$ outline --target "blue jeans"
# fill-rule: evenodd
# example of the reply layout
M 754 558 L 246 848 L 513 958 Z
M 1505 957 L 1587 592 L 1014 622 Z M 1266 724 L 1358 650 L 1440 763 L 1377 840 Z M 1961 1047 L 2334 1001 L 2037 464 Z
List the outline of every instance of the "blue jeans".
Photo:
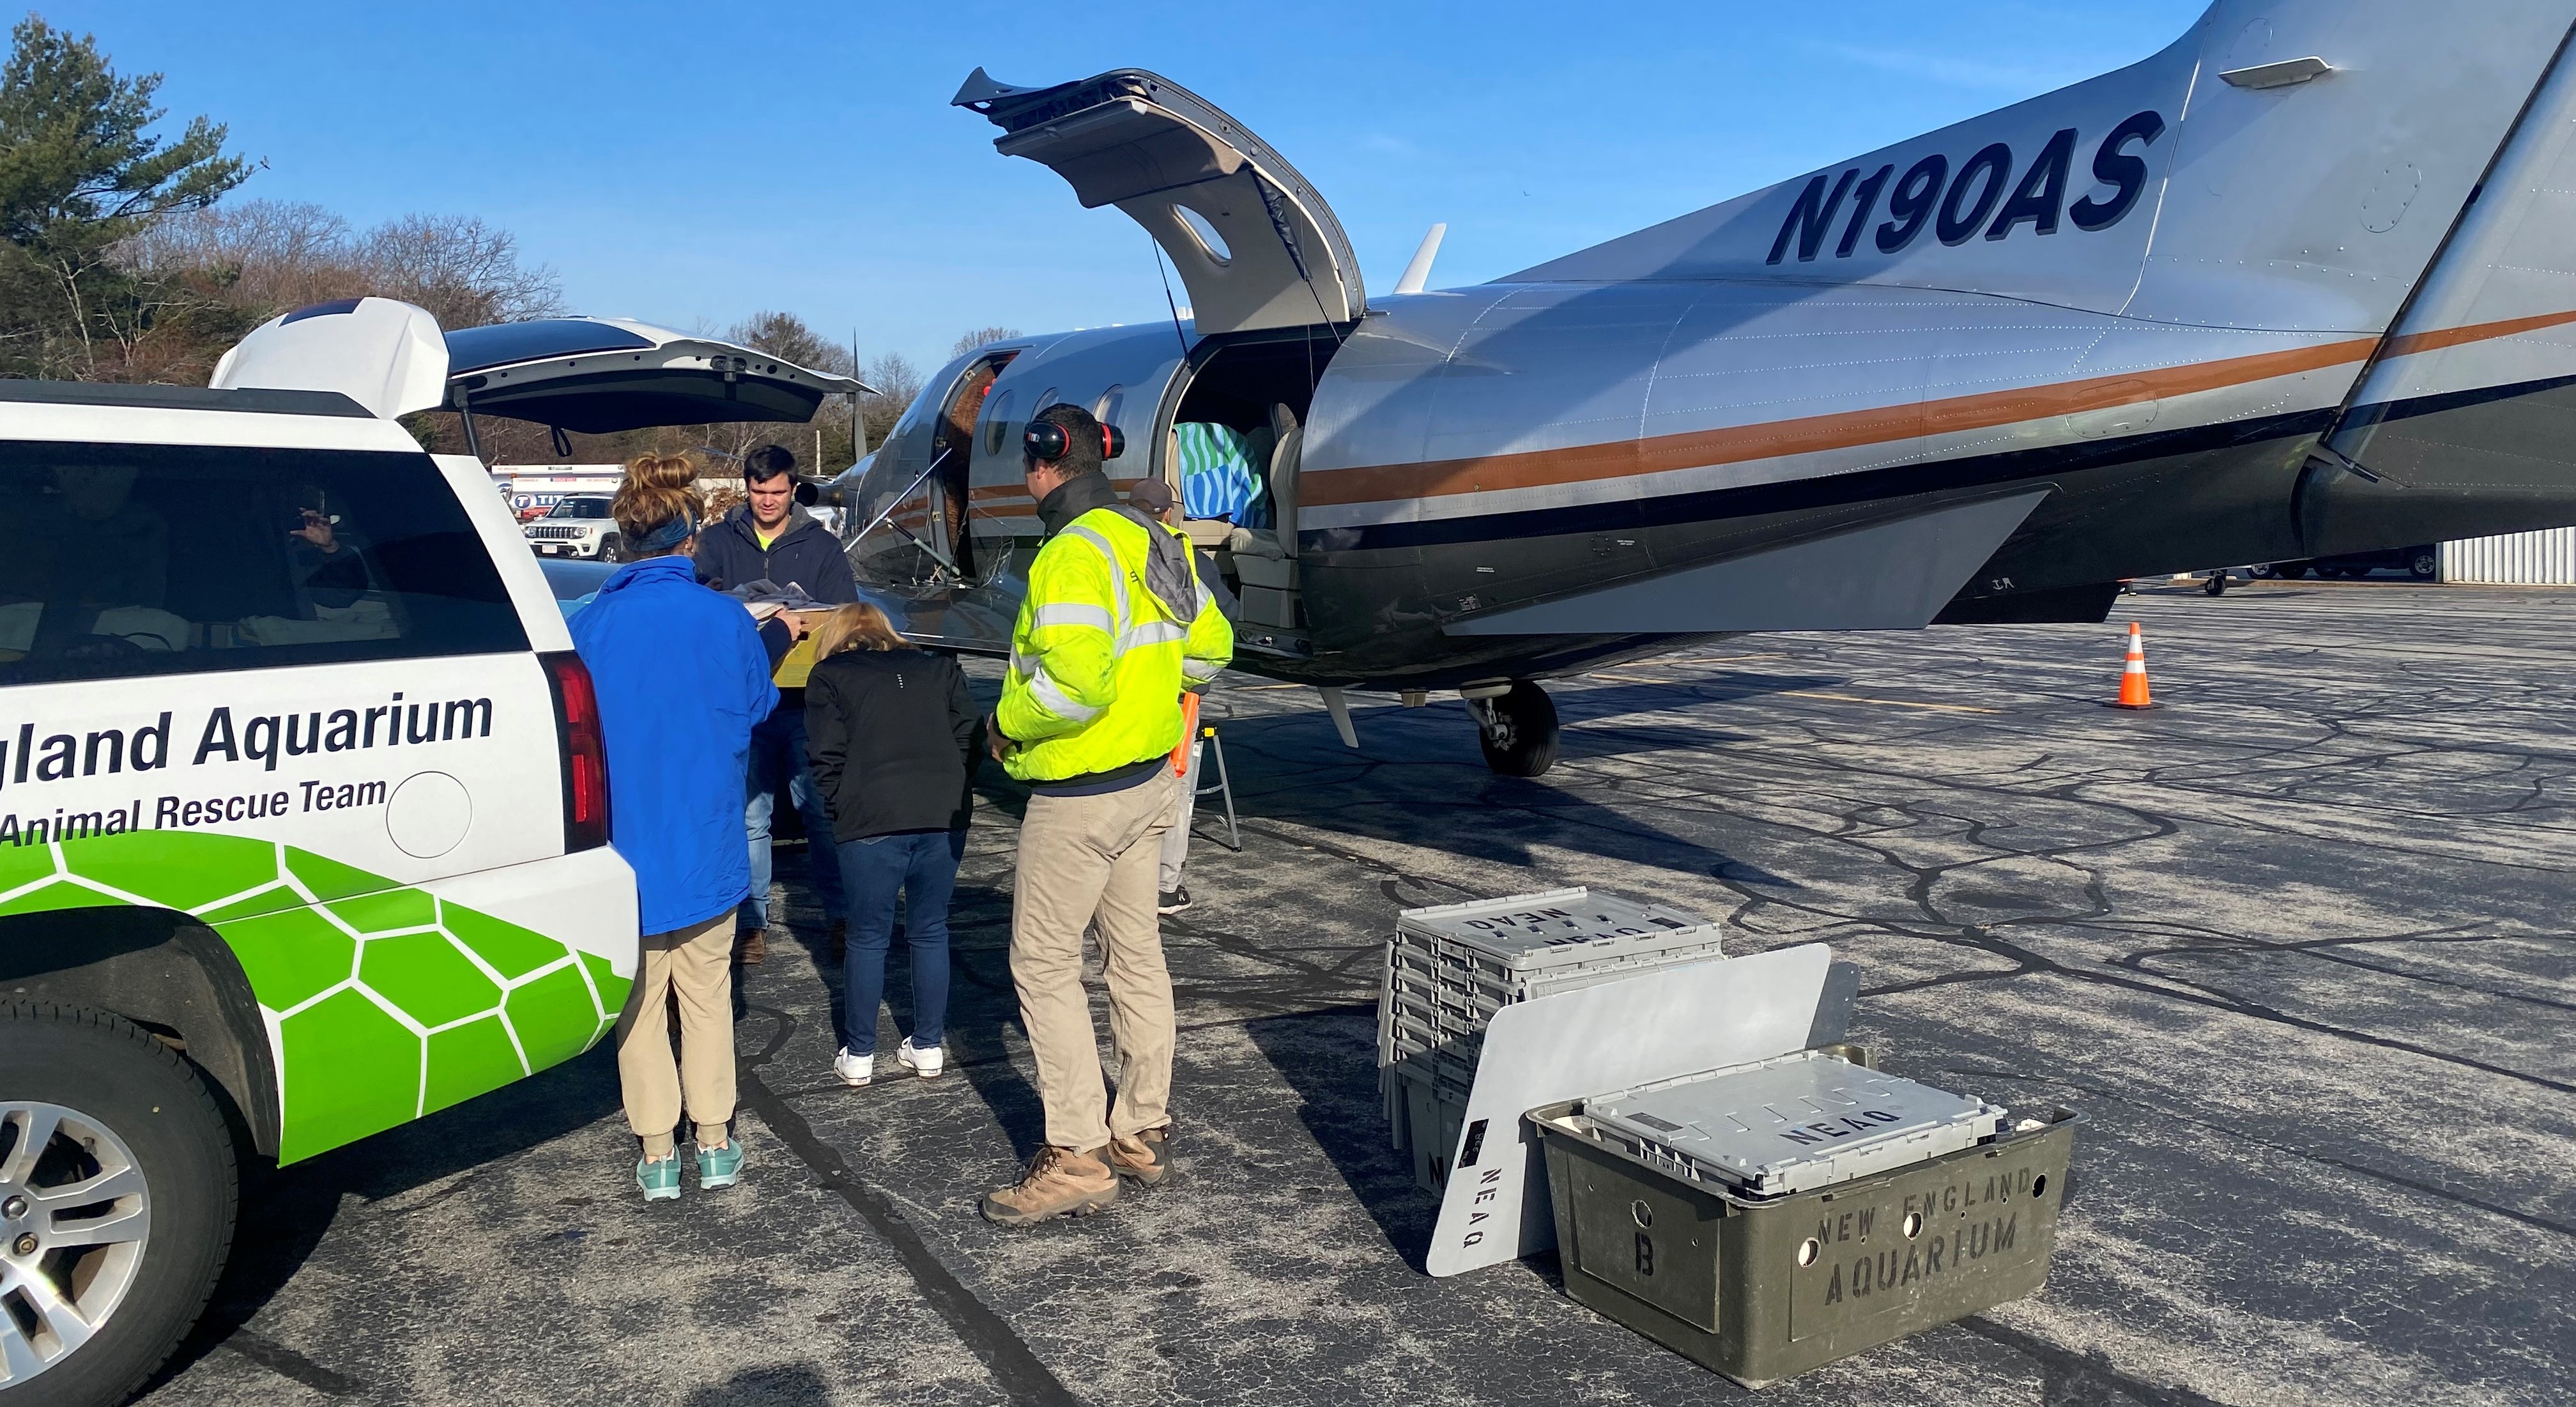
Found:
M 846 910 L 839 867 L 830 862 L 833 825 L 808 759 L 805 715 L 802 707 L 778 710 L 752 730 L 747 770 L 745 819 L 751 872 L 750 891 L 736 913 L 738 929 L 766 929 L 769 925 L 768 904 L 772 881 L 772 822 L 778 793 L 783 787 L 803 818 L 808 838 L 809 875 L 828 921 L 842 919 Z
M 902 833 L 842 842 L 838 848 L 843 881 L 851 901 L 844 974 L 844 1047 L 853 1054 L 873 1053 L 884 986 L 884 970 L 900 894 L 905 904 L 905 926 L 910 949 L 914 1028 L 910 1039 L 917 1050 L 942 1045 L 949 988 L 948 911 L 968 832 L 961 830 Z

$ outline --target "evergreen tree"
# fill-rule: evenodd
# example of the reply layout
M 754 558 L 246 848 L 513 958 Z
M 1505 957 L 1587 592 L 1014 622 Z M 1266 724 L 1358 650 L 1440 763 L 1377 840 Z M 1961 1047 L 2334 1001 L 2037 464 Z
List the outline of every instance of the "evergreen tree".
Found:
M 169 213 L 207 207 L 251 174 L 251 163 L 223 152 L 226 129 L 198 115 L 173 142 L 147 133 L 165 114 L 152 103 L 162 75 L 119 76 L 90 36 L 73 37 L 32 14 L 12 29 L 6 63 L 0 63 L 0 373 L 91 378 L 103 373 L 101 343 L 118 346 L 140 332 L 152 315 L 137 281 L 110 256 L 117 246 Z

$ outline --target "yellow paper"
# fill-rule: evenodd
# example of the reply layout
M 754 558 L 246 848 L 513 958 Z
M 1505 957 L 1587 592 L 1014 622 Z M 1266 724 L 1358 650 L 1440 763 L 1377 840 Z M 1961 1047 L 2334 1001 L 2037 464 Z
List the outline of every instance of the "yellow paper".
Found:
M 813 638 L 810 634 L 796 642 L 782 659 L 773 674 L 773 683 L 781 688 L 802 688 L 806 686 L 815 661 Z

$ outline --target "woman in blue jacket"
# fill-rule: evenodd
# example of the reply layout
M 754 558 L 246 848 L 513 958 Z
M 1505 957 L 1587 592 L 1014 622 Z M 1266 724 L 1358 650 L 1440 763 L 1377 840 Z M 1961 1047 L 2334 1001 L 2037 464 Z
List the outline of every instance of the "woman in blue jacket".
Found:
M 616 1041 L 625 1112 L 643 1147 L 635 1178 L 648 1202 L 681 1195 L 675 1130 L 684 1106 L 695 1127 L 700 1187 L 710 1190 L 739 1182 L 744 1154 L 728 1134 L 736 1097 L 730 974 L 733 912 L 749 888 L 749 862 L 742 840 L 742 785 L 751 730 L 777 703 L 768 650 L 744 605 L 697 583 L 690 553 L 703 513 L 689 460 L 648 454 L 630 462 L 611 511 L 636 558 L 609 578 L 569 627 L 597 691 L 610 777 L 612 845 L 636 872 L 642 942 L 636 977 L 616 1026 Z M 666 1016 L 675 996 L 680 1019 L 680 1059 L 674 1063 Z

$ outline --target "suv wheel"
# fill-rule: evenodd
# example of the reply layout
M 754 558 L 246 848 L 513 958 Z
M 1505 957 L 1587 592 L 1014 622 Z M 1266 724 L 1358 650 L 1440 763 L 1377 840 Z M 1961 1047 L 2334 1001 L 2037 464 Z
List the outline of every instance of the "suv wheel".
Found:
M 2411 556 L 2408 569 L 2417 580 L 2432 581 L 2439 578 L 2439 562 L 2438 555 L 2431 551 L 2419 551 Z
M 0 1390 L 37 1385 L 28 1402 L 89 1405 L 120 1402 L 162 1364 L 198 1318 L 224 1265 L 234 1230 L 238 1193 L 235 1148 L 225 1120 L 193 1068 L 157 1039 L 119 1017 L 23 999 L 0 1004 L 0 1170 Z
M 604 537 L 599 547 L 596 560 L 603 563 L 619 563 L 624 561 L 622 542 L 618 535 L 612 534 Z

